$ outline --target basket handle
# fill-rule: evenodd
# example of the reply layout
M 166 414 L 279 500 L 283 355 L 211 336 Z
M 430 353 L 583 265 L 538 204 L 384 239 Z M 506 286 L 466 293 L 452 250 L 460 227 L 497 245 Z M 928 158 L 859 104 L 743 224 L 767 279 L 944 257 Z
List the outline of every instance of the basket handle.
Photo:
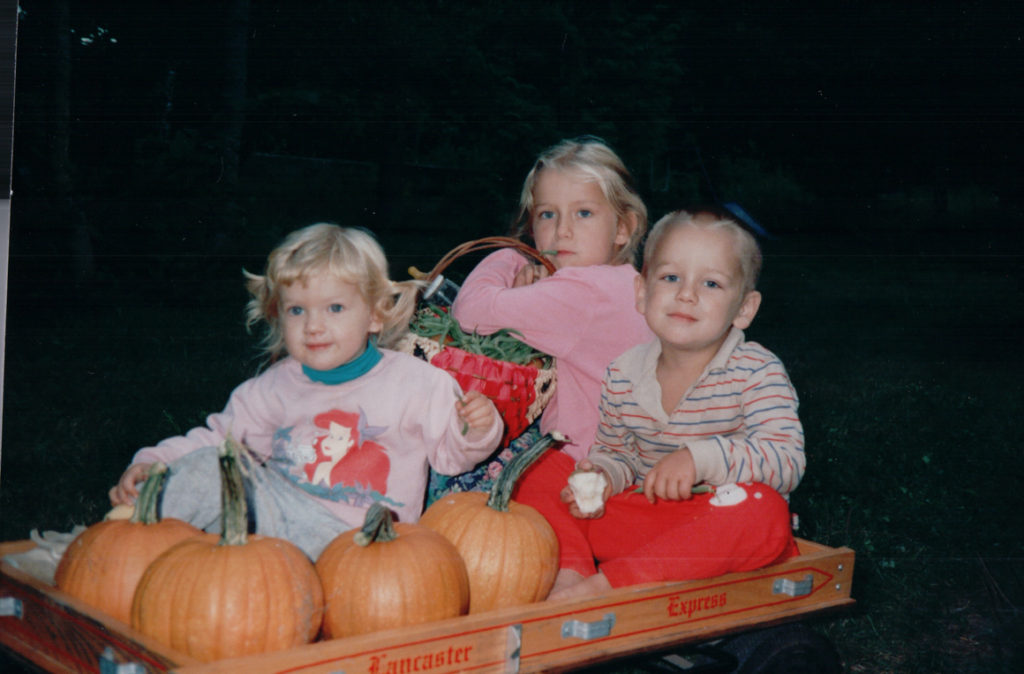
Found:
M 444 255 L 430 272 L 426 275 L 425 280 L 432 281 L 439 275 L 453 262 L 460 257 L 472 252 L 494 248 L 513 248 L 540 262 L 551 274 L 555 272 L 554 264 L 537 250 L 525 243 L 512 237 L 492 236 L 470 241 L 460 244 Z

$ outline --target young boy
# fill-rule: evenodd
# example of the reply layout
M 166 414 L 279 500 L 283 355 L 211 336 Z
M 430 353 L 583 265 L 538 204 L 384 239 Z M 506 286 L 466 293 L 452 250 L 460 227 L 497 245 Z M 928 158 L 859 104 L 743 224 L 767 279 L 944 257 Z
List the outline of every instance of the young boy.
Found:
M 636 281 L 636 305 L 658 339 L 627 351 L 610 365 L 603 381 L 600 422 L 593 447 L 561 494 L 576 527 L 558 532 L 562 549 L 560 571 L 550 599 L 580 596 L 643 582 L 701 578 L 759 568 L 796 554 L 787 503 L 782 496 L 795 489 L 804 472 L 803 430 L 797 415 L 797 398 L 779 358 L 757 343 L 745 342 L 743 333 L 755 316 L 762 298 L 755 286 L 762 259 L 756 240 L 730 216 L 711 209 L 672 212 L 656 224 L 645 245 L 643 271 Z M 589 496 L 580 482 L 591 482 Z

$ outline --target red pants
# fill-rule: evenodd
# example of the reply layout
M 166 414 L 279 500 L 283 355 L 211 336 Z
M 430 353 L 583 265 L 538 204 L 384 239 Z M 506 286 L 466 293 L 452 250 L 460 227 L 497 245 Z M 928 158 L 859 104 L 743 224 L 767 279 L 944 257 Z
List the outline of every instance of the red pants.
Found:
M 686 501 L 658 501 L 652 505 L 642 493 L 625 492 L 614 496 L 605 504 L 605 513 L 598 519 L 579 519 L 572 516 L 558 496 L 575 466 L 571 457 L 560 451 L 550 451 L 541 457 L 521 478 L 514 499 L 539 510 L 553 526 L 560 544 L 560 568 L 574 570 L 585 576 L 593 575 L 599 568 L 613 587 L 650 582 L 707 578 L 731 572 L 757 569 L 796 555 L 798 551 L 792 534 L 788 504 L 776 491 L 760 483 L 745 483 L 730 493 L 720 489 L 717 500 L 712 494 L 699 494 Z

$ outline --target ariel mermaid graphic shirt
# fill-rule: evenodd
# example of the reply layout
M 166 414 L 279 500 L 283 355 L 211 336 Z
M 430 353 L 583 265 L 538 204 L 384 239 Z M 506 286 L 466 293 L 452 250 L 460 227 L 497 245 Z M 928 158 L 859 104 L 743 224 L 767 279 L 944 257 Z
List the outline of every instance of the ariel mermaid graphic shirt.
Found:
M 368 371 L 354 379 L 335 384 L 311 379 L 296 360 L 288 357 L 234 389 L 224 410 L 209 416 L 205 425 L 138 451 L 132 462 L 162 461 L 168 464 L 194 450 L 220 444 L 228 433 L 245 443 L 264 463 L 286 476 L 295 487 L 323 504 L 345 522 L 359 524 L 372 502 L 385 502 L 404 522 L 415 522 L 421 514 L 429 467 L 440 473 L 451 475 L 465 472 L 489 456 L 498 445 L 504 428 L 498 415 L 488 431 L 462 433 L 463 425 L 454 408 L 460 391 L 452 376 L 407 354 L 381 349 L 381 360 Z

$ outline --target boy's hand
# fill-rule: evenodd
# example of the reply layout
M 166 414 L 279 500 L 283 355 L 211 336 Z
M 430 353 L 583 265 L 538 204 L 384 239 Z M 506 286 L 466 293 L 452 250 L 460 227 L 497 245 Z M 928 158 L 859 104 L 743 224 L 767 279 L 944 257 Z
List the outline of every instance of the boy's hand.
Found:
M 498 413 L 491 400 L 478 391 L 471 390 L 465 393 L 460 401 L 456 401 L 456 411 L 460 418 L 466 426 L 466 430 L 484 433 L 491 428 Z
M 594 466 L 588 459 L 584 458 L 578 463 L 575 473 L 591 473 L 602 476 L 604 480 L 604 488 L 601 497 L 601 505 L 594 510 L 585 513 L 580 509 L 576 493 L 571 485 L 567 484 L 560 492 L 560 500 L 568 505 L 569 512 L 574 517 L 581 519 L 593 519 L 600 518 L 604 513 L 604 505 L 611 496 L 611 482 L 603 470 Z
M 109 490 L 109 497 L 112 506 L 123 505 L 133 505 L 139 493 L 136 485 L 146 479 L 151 463 L 140 463 L 131 465 L 123 474 L 117 484 Z
M 688 448 L 683 448 L 661 459 L 647 474 L 643 483 L 644 494 L 650 503 L 655 503 L 657 498 L 674 501 L 681 500 L 686 500 L 692 497 L 691 491 L 696 481 L 696 470 L 692 455 Z

